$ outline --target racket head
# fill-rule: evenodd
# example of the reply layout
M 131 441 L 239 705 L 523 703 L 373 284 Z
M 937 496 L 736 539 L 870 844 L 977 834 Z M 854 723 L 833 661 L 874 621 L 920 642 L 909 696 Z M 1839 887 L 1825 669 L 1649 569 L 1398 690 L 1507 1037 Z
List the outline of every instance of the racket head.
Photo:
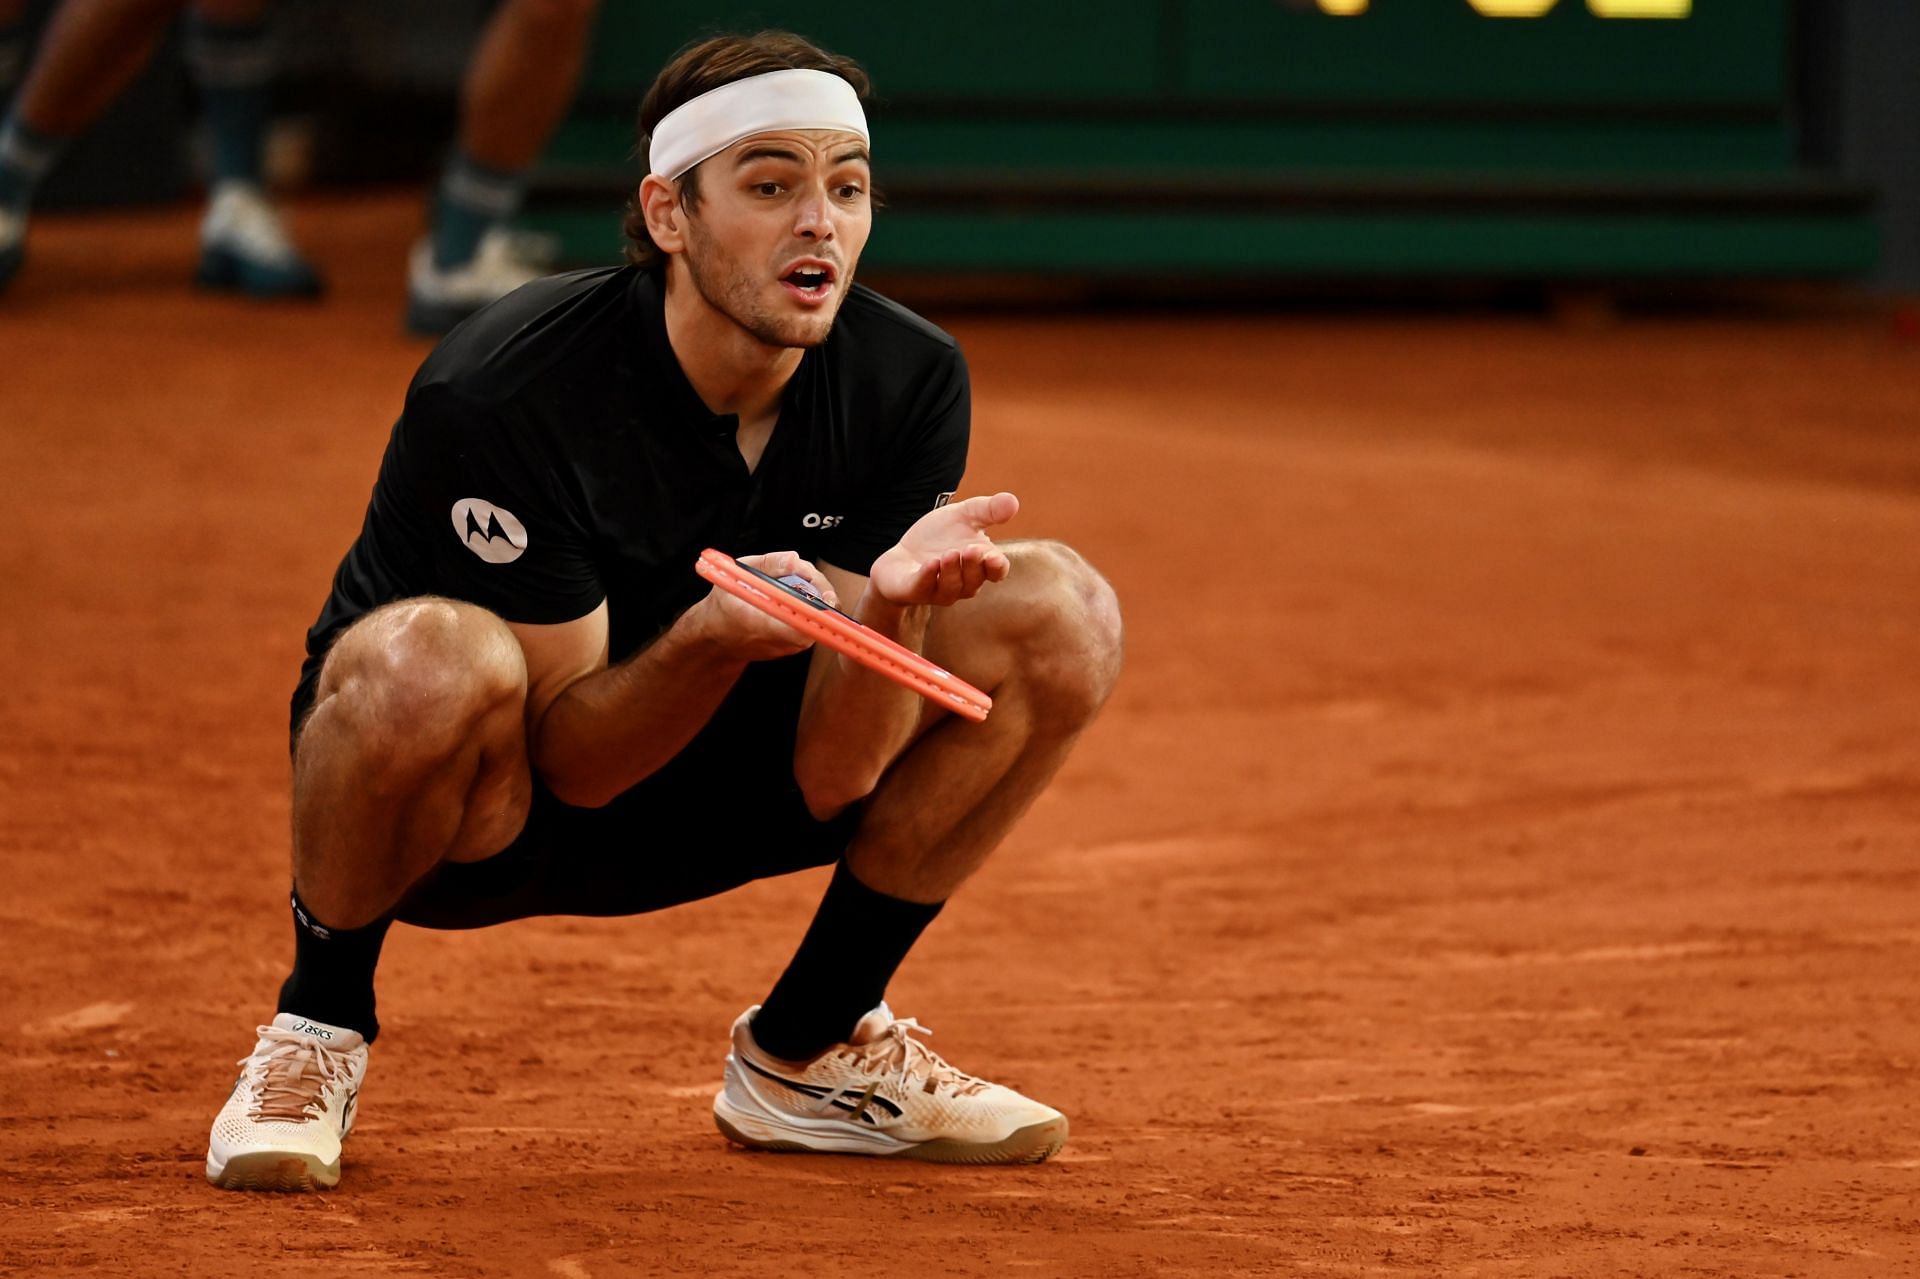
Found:
M 973 722 L 983 721 L 992 708 L 992 697 L 964 680 L 826 603 L 822 598 L 738 562 L 719 550 L 708 548 L 696 560 L 695 571 L 714 586 L 780 620 L 811 639 L 849 657 L 886 678 L 908 688 L 937 705 Z

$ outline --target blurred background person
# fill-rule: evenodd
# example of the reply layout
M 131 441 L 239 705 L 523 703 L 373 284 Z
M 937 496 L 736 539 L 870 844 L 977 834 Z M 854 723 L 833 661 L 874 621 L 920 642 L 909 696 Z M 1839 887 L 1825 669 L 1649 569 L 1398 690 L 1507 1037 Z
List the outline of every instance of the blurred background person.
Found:
M 597 0 L 504 0 L 486 25 L 462 82 L 457 147 L 435 194 L 431 234 L 415 246 L 409 266 L 408 327 L 422 334 L 440 334 L 481 307 L 542 273 L 545 264 L 524 261 L 504 226 L 520 206 L 527 171 L 535 164 L 572 101 L 592 31 Z
M 201 286 L 261 298 L 312 298 L 322 293 L 321 276 L 295 245 L 265 193 L 264 172 L 273 62 L 267 0 L 66 0 L 56 8 L 30 63 L 26 43 L 26 0 L 0 0 L 0 96 L 9 102 L 0 130 L 0 290 L 24 262 L 28 213 L 36 190 L 69 144 L 97 120 L 140 72 L 171 23 L 188 9 L 187 61 L 199 94 L 208 142 L 208 201 L 196 279 Z M 488 20 L 464 75 L 457 140 L 433 200 L 430 233 L 414 247 L 408 265 L 407 325 L 417 333 L 440 334 L 475 310 L 541 273 L 502 228 L 520 204 L 525 177 L 571 102 L 592 27 L 597 0 L 503 0 Z

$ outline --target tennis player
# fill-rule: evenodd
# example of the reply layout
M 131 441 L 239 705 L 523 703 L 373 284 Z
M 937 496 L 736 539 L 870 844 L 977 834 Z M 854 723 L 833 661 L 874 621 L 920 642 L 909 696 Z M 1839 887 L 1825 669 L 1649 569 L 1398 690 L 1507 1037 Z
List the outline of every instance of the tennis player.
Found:
M 951 336 L 853 281 L 874 217 L 864 73 L 793 34 L 765 33 L 694 44 L 661 71 L 639 112 L 646 175 L 628 211 L 631 264 L 533 282 L 458 327 L 417 373 L 390 441 L 363 525 L 314 627 L 292 708 L 294 969 L 213 1127 L 206 1173 L 220 1187 L 300 1189 L 335 1185 L 376 1033 L 374 972 L 389 924 L 472 929 L 532 915 L 637 915 L 811 866 L 836 867 L 813 921 L 770 993 L 735 1020 L 714 1113 L 724 1135 L 743 1146 L 986 1163 L 1039 1161 L 1061 1148 L 1068 1122 L 1057 1110 L 947 1064 L 883 1000 L 890 978 L 923 931 L 1044 787 L 1108 695 L 1120 668 L 1121 624 L 1113 590 L 1078 554 L 1055 541 L 996 542 L 1019 503 L 1007 492 L 950 502 L 967 460 L 968 372 Z M 776 576 L 798 574 L 856 618 L 992 694 L 988 720 L 969 723 L 702 581 L 693 565 L 709 545 Z

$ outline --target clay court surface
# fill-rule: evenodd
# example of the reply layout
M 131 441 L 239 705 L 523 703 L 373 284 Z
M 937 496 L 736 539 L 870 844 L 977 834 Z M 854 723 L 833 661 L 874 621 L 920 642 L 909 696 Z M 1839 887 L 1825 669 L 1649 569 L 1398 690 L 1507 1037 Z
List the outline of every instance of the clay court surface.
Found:
M 0 561 L 0 1273 L 29 1275 L 1022 1275 L 1892 1276 L 1920 1274 L 1920 357 L 1874 316 L 1828 311 L 1647 319 L 1586 331 L 1519 316 L 948 317 L 975 369 L 976 445 L 968 489 L 1021 494 L 1020 532 L 1071 539 L 1114 578 L 1129 613 L 1129 665 L 1114 701 L 1048 797 L 927 937 L 892 992 L 953 1060 L 1058 1104 L 1074 1122 L 1067 1151 L 1040 1168 L 968 1170 L 735 1151 L 709 1119 L 729 1020 L 764 993 L 805 924 L 823 872 L 635 921 L 539 920 L 463 936 L 396 929 L 383 968 L 381 1038 L 339 1191 L 314 1198 L 228 1195 L 203 1182 L 205 1133 L 287 965 L 285 708 L 303 633 L 353 532 L 404 385 L 427 348 L 399 336 L 400 262 L 420 215 L 412 198 L 304 203 L 295 224 L 337 286 L 323 308 L 258 308 L 190 293 L 193 212 L 42 221 L 26 273 L 0 305 L 0 438 L 8 549 Z

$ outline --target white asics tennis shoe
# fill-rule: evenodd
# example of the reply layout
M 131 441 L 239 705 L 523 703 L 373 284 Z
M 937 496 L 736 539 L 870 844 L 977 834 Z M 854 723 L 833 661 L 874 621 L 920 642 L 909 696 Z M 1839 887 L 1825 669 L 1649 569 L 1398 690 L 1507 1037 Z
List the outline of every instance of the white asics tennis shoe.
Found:
M 538 239 L 495 226 L 484 234 L 472 260 L 445 269 L 435 265 L 430 237 L 416 242 L 409 257 L 409 297 L 406 323 L 411 332 L 424 336 L 441 336 L 485 306 L 547 273 L 549 264 L 527 255 L 539 251 Z
M 339 1181 L 341 1144 L 354 1122 L 358 1096 L 368 1065 L 369 1050 L 360 1033 L 280 1012 L 271 1025 L 258 1027 L 259 1038 L 251 1055 L 239 1062 L 241 1073 L 212 1127 L 206 1166 L 207 1180 L 224 1189 L 295 1191 L 332 1188 Z
M 835 1045 L 809 1063 L 795 1064 L 768 1057 L 755 1043 L 749 1025 L 758 1005 L 735 1020 L 722 1088 L 713 1102 L 717 1126 L 729 1140 L 751 1149 L 875 1155 L 939 1162 L 986 1164 L 1037 1163 L 1059 1151 L 1068 1137 L 1068 1121 L 1062 1114 L 1011 1089 L 961 1072 L 909 1033 L 931 1034 L 912 1019 L 896 1019 L 884 1002 L 858 1022 L 849 1042 Z

